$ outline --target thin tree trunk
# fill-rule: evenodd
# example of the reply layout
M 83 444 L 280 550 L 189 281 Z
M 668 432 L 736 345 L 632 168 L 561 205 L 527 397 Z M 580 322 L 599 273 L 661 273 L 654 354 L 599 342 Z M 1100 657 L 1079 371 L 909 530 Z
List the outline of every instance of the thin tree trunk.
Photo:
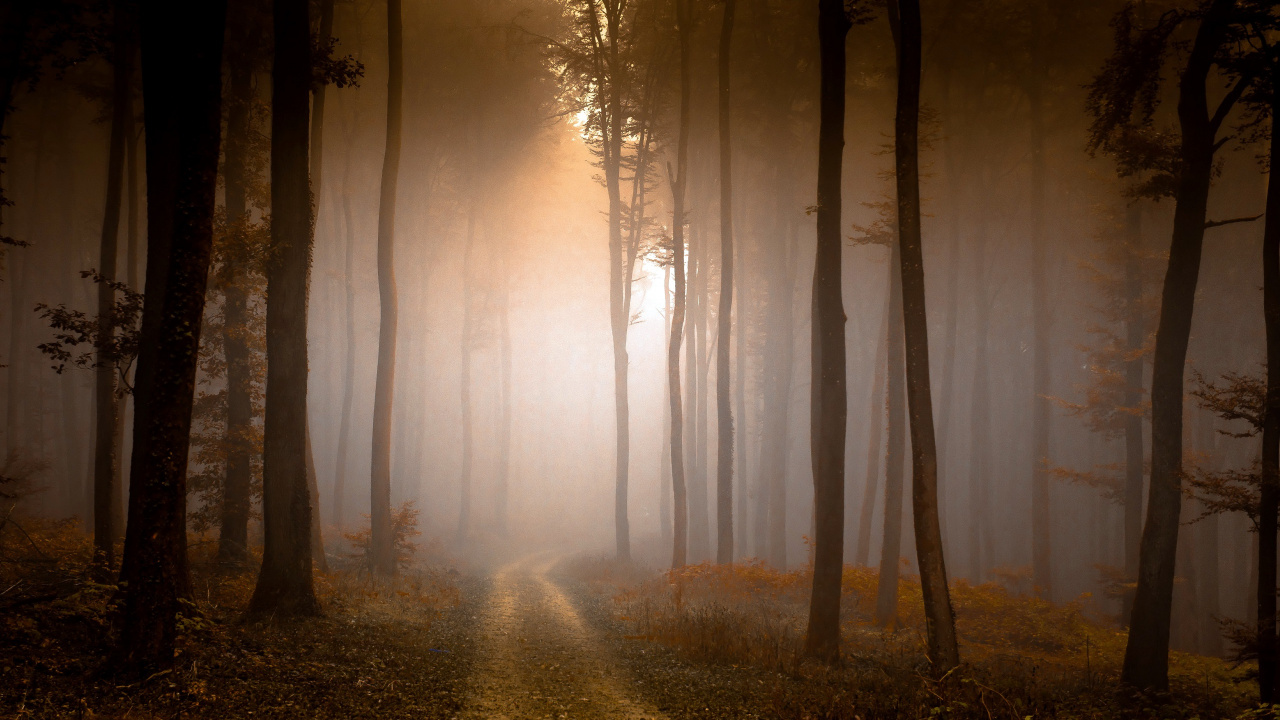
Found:
M 381 315 L 379 333 L 378 360 L 374 402 L 371 474 L 371 556 L 373 566 L 380 574 L 395 575 L 396 567 L 391 511 L 391 460 L 390 453 L 398 310 L 394 263 L 394 229 L 401 146 L 402 106 L 403 38 L 401 0 L 387 0 L 388 50 L 389 71 L 388 82 L 387 123 L 380 196 L 377 258 Z
M 115 327 L 113 320 L 115 290 L 106 282 L 98 282 L 98 343 L 95 385 L 95 435 L 93 495 L 95 564 L 108 571 L 115 564 L 114 544 L 120 530 L 115 524 L 119 514 L 120 480 L 118 473 L 116 432 L 119 412 L 116 359 L 109 350 Z M 116 282 L 119 233 L 127 133 L 132 111 L 133 29 L 122 2 L 114 6 L 113 29 L 113 97 L 106 200 L 100 246 L 99 273 L 108 281 Z
M 716 353 L 718 450 L 717 455 L 717 562 L 723 564 L 732 563 L 734 554 L 733 502 L 734 436 L 730 371 L 734 268 L 732 180 L 731 91 L 730 79 L 732 39 L 736 0 L 725 0 L 719 50 L 718 67 L 719 84 L 718 93 L 720 171 L 721 269 Z
M 903 314 L 903 300 L 900 267 L 900 245 L 895 236 L 891 250 L 889 266 L 889 310 L 887 403 L 888 431 L 885 466 L 885 498 L 881 548 L 877 588 L 876 623 L 888 627 L 896 622 L 897 615 L 903 512 L 903 470 L 906 452 L 905 373 L 905 352 L 902 322 Z
M 921 25 L 919 0 L 897 0 L 900 30 L 897 113 L 895 125 L 896 172 L 906 355 L 907 392 L 910 423 L 913 474 L 912 501 L 916 549 L 924 604 L 929 657 L 936 677 L 941 677 L 959 664 L 959 652 L 945 566 L 937 494 L 938 471 L 929 370 L 927 320 L 920 215 L 918 137 L 921 64 Z
M 970 401 L 969 487 L 971 500 L 968 536 L 970 556 L 970 580 L 976 584 L 986 580 L 986 570 L 992 559 L 987 551 L 991 544 L 989 456 L 991 430 L 989 381 L 990 377 L 989 346 L 991 300 L 987 286 L 987 230 L 985 221 L 980 220 L 971 252 L 975 266 L 974 373 Z
M 1051 352 L 1049 344 L 1052 320 L 1048 303 L 1046 243 L 1044 237 L 1044 212 L 1046 177 L 1042 82 L 1047 73 L 1041 55 L 1042 50 L 1041 29 L 1044 2 L 1034 2 L 1032 6 L 1032 31 L 1031 58 L 1033 74 L 1027 89 L 1030 117 L 1031 159 L 1030 207 L 1031 215 L 1031 266 L 1033 341 L 1032 454 L 1032 546 L 1033 584 L 1038 595 L 1046 599 L 1053 598 L 1051 527 L 1048 468 L 1049 459 L 1050 415 L 1049 393 Z
M 710 254 L 702 223 L 692 224 L 690 230 L 693 240 L 691 250 L 696 248 L 697 256 L 693 288 L 695 300 L 692 308 L 694 361 L 689 372 L 696 374 L 694 413 L 694 470 L 691 503 L 695 519 L 691 527 L 693 559 L 700 561 L 710 559 L 712 551 L 710 517 L 711 508 L 708 466 L 709 462 L 709 396 L 708 307 L 710 300 Z
M 308 91 L 311 75 L 311 51 L 307 0 L 276 0 L 273 11 L 274 51 L 272 86 L 271 167 L 271 257 L 267 264 L 267 383 L 265 405 L 263 473 L 264 552 L 262 565 L 248 611 L 253 614 L 308 616 L 320 613 L 313 586 L 312 507 L 307 474 L 307 298 L 313 234 L 308 161 Z
M 219 532 L 218 561 L 232 565 L 243 564 L 248 558 L 248 526 L 251 504 L 251 438 L 253 417 L 251 355 L 248 343 L 247 268 L 225 267 L 223 343 L 226 364 L 227 416 L 225 435 L 227 454 Z M 227 124 L 224 166 L 224 201 L 229 232 L 244 236 L 249 221 L 247 199 L 250 110 L 252 102 L 252 78 L 249 64 L 231 59 L 227 89 Z M 237 2 L 229 18 L 228 47 L 244 47 L 251 32 L 244 3 Z
M 699 475 L 700 461 L 700 450 L 698 430 L 698 419 L 701 415 L 699 384 L 701 379 L 699 374 L 697 320 L 700 297 L 698 278 L 702 269 L 698 252 L 698 237 L 695 226 L 690 222 L 689 231 L 686 294 L 685 334 L 687 338 L 685 350 L 685 408 L 688 414 L 688 421 L 685 425 L 684 445 L 688 448 L 686 460 L 688 519 L 688 540 L 690 560 L 697 563 L 705 560 L 709 543 L 707 532 L 707 494 L 704 477 Z
M 507 262 L 509 249 L 504 249 L 500 283 L 498 329 L 500 337 L 500 354 L 501 413 L 498 442 L 498 464 L 495 495 L 497 531 L 504 537 L 508 530 L 508 507 L 510 454 L 512 419 L 512 344 L 509 320 L 509 267 Z
M 746 558 L 748 545 L 749 488 L 747 415 L 746 402 L 747 345 L 746 338 L 749 322 L 749 307 L 744 280 L 746 274 L 746 249 L 739 245 L 737 269 L 735 279 L 738 308 L 737 315 L 737 334 L 735 338 L 735 358 L 736 366 L 734 396 L 736 421 L 735 428 L 735 461 L 737 481 L 735 526 L 737 534 L 735 549 L 737 556 Z
M 220 126 L 221 56 L 226 5 L 218 0 L 189 7 L 151 0 L 143 3 L 140 16 L 143 86 L 146 101 L 147 169 L 149 179 L 147 292 L 136 386 L 135 428 L 129 515 L 121 574 L 124 601 L 113 667 L 144 677 L 173 665 L 179 599 L 190 594 L 186 549 L 185 475 L 201 322 L 211 253 Z
M 1142 242 L 1141 209 L 1137 202 L 1129 205 L 1127 221 L 1128 245 L 1125 261 L 1124 280 L 1126 324 L 1126 349 L 1130 359 L 1125 363 L 1126 385 L 1123 402 L 1126 408 L 1131 409 L 1124 422 L 1125 456 L 1124 517 L 1124 564 L 1126 581 L 1132 582 L 1137 577 L 1139 562 L 1139 544 L 1142 531 L 1142 497 L 1144 482 L 1143 415 L 1131 411 L 1140 405 L 1145 361 L 1140 351 L 1145 343 L 1146 329 L 1141 307 L 1142 281 L 1139 262 Z M 1125 626 L 1129 624 L 1133 606 L 1133 590 L 1126 589 L 1122 596 L 1121 620 Z
M 465 540 L 470 532 L 472 493 L 472 470 L 473 438 L 471 398 L 471 360 L 473 324 L 472 297 L 472 262 L 476 222 L 475 201 L 473 200 L 468 211 L 466 237 L 463 259 L 463 318 L 460 348 L 460 391 L 461 437 L 460 511 L 457 532 L 458 540 Z
M 668 394 L 671 421 L 670 432 L 671 472 L 673 488 L 674 518 L 672 568 L 677 569 L 687 564 L 688 515 L 684 457 L 680 367 L 680 351 L 686 316 L 686 290 L 684 237 L 688 147 L 690 130 L 691 16 L 688 0 L 675 0 L 680 51 L 680 96 L 676 170 L 673 174 L 668 165 L 669 184 L 673 191 L 672 262 L 675 277 L 673 310 L 670 321 L 670 338 L 668 344 Z
M 345 236 L 344 263 L 344 293 L 345 355 L 343 377 L 343 394 L 335 463 L 335 477 L 332 508 L 333 525 L 340 529 L 344 527 L 344 513 L 347 496 L 346 484 L 351 428 L 351 418 L 353 401 L 356 345 L 355 334 L 355 284 L 353 275 L 355 234 L 349 190 L 349 163 L 348 172 L 344 174 L 344 180 L 342 198 Z
M 664 544 L 672 539 L 672 511 L 671 500 L 672 486 L 671 443 L 672 421 L 670 387 L 665 387 L 664 393 L 663 442 L 660 469 L 659 522 L 660 539 Z M 665 350 L 669 357 L 671 349 L 672 313 L 671 265 L 666 265 L 663 274 Z
M 845 113 L 846 37 L 851 25 L 840 0 L 820 0 L 818 28 L 821 64 L 821 77 L 817 204 L 817 243 L 812 298 L 811 441 L 815 511 L 814 572 L 804 653 L 828 662 L 838 661 L 840 641 L 840 603 L 844 523 L 844 447 L 847 421 L 845 319 L 842 297 L 842 273 L 841 182 Z
M 1217 130 L 1232 102 L 1230 95 L 1211 120 L 1205 84 L 1224 36 L 1228 18 L 1236 3 L 1231 0 L 1214 0 L 1205 13 L 1179 84 L 1178 112 L 1181 135 L 1179 176 L 1172 238 L 1156 337 L 1151 396 L 1152 437 L 1151 468 L 1148 508 L 1140 548 L 1139 571 L 1121 681 L 1135 687 L 1162 691 L 1168 688 L 1168 657 L 1171 605 L 1181 506 L 1183 384 L 1185 365 L 1198 279 Z
M 867 464 L 862 502 L 860 512 L 857 543 L 855 551 L 855 565 L 866 566 L 869 560 L 872 527 L 875 499 L 877 495 L 880 472 L 880 455 L 883 444 L 882 435 L 886 418 L 886 371 L 890 322 L 890 304 L 886 302 L 880 330 L 877 336 L 876 362 L 873 380 L 872 400 L 869 412 L 869 438 Z

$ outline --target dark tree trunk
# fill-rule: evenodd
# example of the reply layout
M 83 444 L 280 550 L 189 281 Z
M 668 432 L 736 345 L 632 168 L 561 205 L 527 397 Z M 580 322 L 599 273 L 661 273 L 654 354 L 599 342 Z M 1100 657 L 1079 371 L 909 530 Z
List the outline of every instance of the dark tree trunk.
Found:
M 474 199 L 468 212 L 462 274 L 463 290 L 463 317 L 460 347 L 460 391 L 461 439 L 460 508 L 457 535 L 458 540 L 465 540 L 469 535 L 471 527 L 473 431 L 471 399 L 471 359 L 473 326 L 472 276 L 472 261 L 474 245 L 476 218 Z
M 1147 513 L 1141 541 L 1139 571 L 1121 681 L 1142 689 L 1165 690 L 1168 686 L 1168 656 L 1172 595 L 1182 499 L 1182 425 L 1184 373 L 1205 229 L 1206 209 L 1212 175 L 1216 132 L 1225 113 L 1221 106 L 1211 119 L 1205 84 L 1224 36 L 1228 18 L 1236 3 L 1232 0 L 1213 0 L 1203 17 L 1179 84 L 1178 116 L 1181 131 L 1180 164 L 1172 238 L 1157 330 L 1151 393 L 1152 440 L 1151 475 Z
M 380 303 L 380 317 L 378 359 L 374 401 L 371 476 L 371 560 L 376 571 L 385 575 L 395 575 L 396 568 L 391 511 L 391 432 L 398 310 L 394 263 L 394 229 L 401 146 L 402 105 L 403 41 L 401 0 L 387 0 L 388 50 L 389 67 L 386 134 L 380 194 L 377 259 Z
M 676 170 L 673 174 L 668 165 L 668 173 L 673 195 L 672 267 L 675 273 L 673 310 L 670 321 L 670 337 L 668 345 L 668 395 L 670 411 L 670 456 L 674 506 L 674 523 L 672 569 L 683 567 L 687 563 L 688 509 L 685 475 L 680 367 L 680 353 L 686 313 L 686 286 L 684 234 L 687 163 L 690 125 L 691 23 L 689 0 L 676 0 L 676 6 L 680 53 L 680 96 Z
M 13 108 L 13 95 L 19 79 L 20 66 L 31 20 L 36 4 L 25 0 L 8 0 L 0 4 L 0 151 L 6 140 L 4 133 L 7 118 Z M 3 165 L 0 163 L 0 247 L 16 242 L 3 234 L 3 209 L 6 204 L 3 189 Z
M 919 0 L 898 0 L 899 31 L 897 115 L 895 125 L 896 170 L 906 359 L 906 373 L 913 470 L 912 505 L 917 555 L 925 610 L 928 650 L 935 675 L 940 677 L 959 664 L 959 654 L 945 565 L 937 499 L 937 462 L 929 370 L 926 304 L 920 217 L 918 138 L 921 61 L 921 26 Z
M 1257 636 L 1260 701 L 1265 704 L 1275 702 L 1277 660 L 1276 637 L 1277 557 L 1277 516 L 1280 511 L 1280 386 L 1280 184 L 1273 171 L 1269 177 L 1263 243 L 1263 288 L 1267 362 L 1267 380 L 1262 439 L 1262 481 L 1260 490 L 1258 530 Z M 1276 78 L 1273 71 L 1271 94 L 1272 133 L 1269 160 L 1272 168 L 1280 168 L 1280 151 L 1275 142 L 1275 133 L 1280 130 L 1280 97 L 1276 93 L 1280 88 L 1280 78 Z
M 226 363 L 227 403 L 226 445 L 227 455 L 219 533 L 218 560 L 224 563 L 238 566 L 248 559 L 248 526 L 251 504 L 251 437 L 253 421 L 251 355 L 247 342 L 249 316 L 246 268 L 229 267 L 225 270 L 223 344 Z M 244 233 L 248 222 L 247 189 L 250 180 L 246 166 L 250 128 L 250 110 L 252 102 L 252 81 L 250 64 L 231 58 L 227 89 L 227 130 L 224 165 L 224 199 L 227 222 L 233 233 Z M 236 2 L 228 19 L 228 48 L 244 47 L 252 30 L 242 2 Z
M 307 474 L 307 299 L 312 243 L 312 211 L 309 186 L 308 133 L 311 58 L 307 0 L 276 0 L 273 12 L 274 55 L 272 85 L 271 158 L 271 257 L 267 263 L 267 385 L 265 403 L 263 481 L 264 552 L 262 565 L 249 609 L 250 613 L 283 616 L 306 616 L 318 614 L 319 606 L 314 593 L 311 537 L 312 507 Z
M 895 623 L 897 615 L 903 512 L 903 471 L 907 446 L 906 439 L 906 401 L 905 352 L 902 322 L 903 314 L 903 301 L 900 266 L 900 245 L 895 237 L 888 266 L 889 276 L 889 325 L 887 345 L 887 392 L 887 443 L 885 463 L 885 498 L 881 548 L 877 585 L 876 622 L 883 627 Z
M 821 86 L 817 202 L 817 243 L 812 299 L 811 443 L 815 510 L 814 575 L 804 653 L 831 663 L 838 660 L 840 639 L 840 602 L 844 524 L 844 457 L 847 414 L 845 352 L 845 317 L 842 298 L 842 273 L 841 178 L 844 143 L 846 57 L 845 40 L 851 25 L 840 0 L 820 0 L 818 29 L 821 61 Z
M 345 348 L 342 406 L 335 462 L 335 479 L 333 491 L 332 518 L 333 525 L 340 529 L 344 527 L 344 512 L 347 495 L 346 484 L 351 428 L 351 418 L 354 390 L 355 356 L 355 283 L 353 273 L 355 234 L 349 189 L 349 171 L 344 177 L 342 198 L 345 236 L 344 261 L 344 300 Z
M 857 566 L 866 566 L 869 560 L 871 536 L 875 499 L 877 495 L 880 472 L 880 455 L 883 444 L 883 431 L 886 418 L 886 387 L 887 342 L 890 325 L 890 307 L 887 301 L 880 330 L 877 336 L 876 363 L 873 379 L 872 400 L 868 414 L 869 422 L 869 436 L 867 464 L 863 496 L 860 511 L 857 542 L 854 561 Z
M 95 438 L 93 491 L 95 563 L 106 572 L 115 564 L 114 543 L 121 529 L 116 524 L 121 497 L 117 457 L 117 431 L 120 408 L 117 380 L 116 358 L 109 352 L 109 342 L 115 331 L 112 315 L 115 301 L 114 289 L 106 283 L 98 283 L 98 329 L 100 341 L 95 382 Z M 100 246 L 99 272 L 108 280 L 117 281 L 118 240 L 123 190 L 126 137 L 131 125 L 132 85 L 134 50 L 132 17 L 126 14 L 126 3 L 119 2 L 114 6 L 113 31 L 113 82 L 112 115 L 107 180 L 107 192 Z
M 717 562 L 723 564 L 732 563 L 734 553 L 733 500 L 734 436 L 730 372 L 734 266 L 734 253 L 732 187 L 731 89 L 730 80 L 732 39 L 736 0 L 725 0 L 718 58 L 718 97 L 720 176 L 721 268 L 716 354 L 718 451 L 717 456 Z
M 142 676 L 173 665 L 177 612 L 190 587 L 186 551 L 185 477 L 200 331 L 211 252 L 220 131 L 221 54 L 226 3 L 214 1 L 190 7 L 149 0 L 140 8 L 143 86 L 146 101 L 147 171 L 149 181 L 147 291 L 135 393 L 136 408 L 129 516 L 121 575 L 125 597 L 113 667 Z

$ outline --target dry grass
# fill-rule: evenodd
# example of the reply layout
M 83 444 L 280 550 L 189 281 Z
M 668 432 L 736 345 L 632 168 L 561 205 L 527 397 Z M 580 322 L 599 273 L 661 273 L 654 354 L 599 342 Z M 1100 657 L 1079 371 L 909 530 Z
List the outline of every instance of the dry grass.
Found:
M 805 696 L 803 701 L 780 697 L 776 709 L 780 716 L 854 717 L 1061 718 L 1163 717 L 1242 718 L 1257 702 L 1256 687 L 1247 680 L 1248 668 L 1234 668 L 1221 659 L 1175 653 L 1171 662 L 1171 693 L 1160 697 L 1135 696 L 1120 690 L 1118 680 L 1126 633 L 1093 615 L 1091 597 L 1057 605 L 992 583 L 974 586 L 960 580 L 951 587 L 964 665 L 941 683 L 928 678 L 921 587 L 914 576 L 900 579 L 898 620 L 891 629 L 878 627 L 873 621 L 877 576 L 876 569 L 848 566 L 843 573 L 842 644 L 845 654 L 843 666 L 834 670 L 817 666 L 801 657 L 812 571 L 807 568 L 783 573 L 755 561 L 726 566 L 702 564 L 634 580 L 637 570 L 608 569 L 606 561 L 597 561 L 593 578 L 591 563 L 577 563 L 578 575 L 611 589 L 617 613 L 633 637 L 665 644 L 698 661 L 754 667 L 786 675 L 801 683 L 786 692 Z

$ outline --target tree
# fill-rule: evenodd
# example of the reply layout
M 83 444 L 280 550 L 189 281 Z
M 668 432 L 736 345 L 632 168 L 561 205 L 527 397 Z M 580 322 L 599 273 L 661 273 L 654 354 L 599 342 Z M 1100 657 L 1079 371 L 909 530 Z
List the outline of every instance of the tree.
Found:
M 947 579 L 937 500 L 937 461 L 930 382 L 923 258 L 921 239 L 919 181 L 919 135 L 921 55 L 921 25 L 919 0 L 890 1 L 891 20 L 896 6 L 898 33 L 898 83 L 895 146 L 899 236 L 908 409 L 910 421 L 913 475 L 912 502 L 916 545 L 925 612 L 929 654 L 935 675 L 941 677 L 959 664 L 959 654 Z
M 1118 31 L 1131 21 L 1132 13 L 1124 10 L 1117 20 L 1116 48 L 1091 89 L 1090 104 L 1095 120 L 1090 132 L 1099 146 L 1124 136 L 1127 131 L 1149 129 L 1156 104 L 1165 46 L 1179 25 L 1192 18 L 1200 21 L 1179 78 L 1177 112 L 1180 135 L 1167 178 L 1173 189 L 1176 204 L 1168 265 L 1162 292 L 1153 363 L 1151 392 L 1152 444 L 1148 507 L 1141 543 L 1137 585 L 1121 681 L 1140 688 L 1162 690 L 1168 687 L 1168 651 L 1175 562 L 1181 510 L 1183 379 L 1206 223 L 1206 211 L 1220 127 L 1248 84 L 1239 79 L 1211 113 L 1206 86 L 1211 70 L 1218 64 L 1237 3 L 1232 0 L 1213 0 L 1195 12 L 1167 12 L 1158 22 L 1134 37 Z
M 674 522 L 672 568 L 678 569 L 687 563 L 688 508 L 685 478 L 685 461 L 680 369 L 680 354 L 686 311 L 686 294 L 684 224 L 690 121 L 691 42 L 692 20 L 688 0 L 676 0 L 678 41 L 680 49 L 680 71 L 679 120 L 676 169 L 673 173 L 668 165 L 669 184 L 673 194 L 672 251 L 672 267 L 675 275 L 673 309 L 670 321 L 670 339 L 668 345 L 668 397 L 670 409 L 670 454 L 674 510 Z
M 394 575 L 396 571 L 391 525 L 391 489 L 390 466 L 391 425 L 398 310 L 394 263 L 394 226 L 401 146 L 402 105 L 403 39 L 401 0 L 387 0 L 389 73 L 388 80 L 387 125 L 382 174 L 378 228 L 377 260 L 381 314 L 380 318 L 377 375 L 375 387 L 371 484 L 371 550 L 374 568 L 384 575 Z
M 147 134 L 148 232 L 146 299 L 141 332 L 142 340 L 135 391 L 135 423 L 128 521 L 121 577 L 124 600 L 114 666 L 144 676 L 172 665 L 180 600 L 190 592 L 186 553 L 185 474 L 201 319 L 210 258 L 220 128 L 221 56 L 226 5 L 218 0 L 189 7 L 155 0 L 147 0 L 141 7 L 140 37 Z
M 817 199 L 817 252 L 813 279 L 812 330 L 811 437 L 815 515 L 814 575 L 804 653 L 832 663 L 839 659 L 839 624 L 844 522 L 844 446 L 847 418 L 844 311 L 842 297 L 841 177 L 844 140 L 846 56 L 844 41 L 853 23 L 841 0 L 819 0 L 818 30 L 821 61 L 821 91 Z
M 717 562 L 724 564 L 733 561 L 733 472 L 734 468 L 733 421 L 730 372 L 734 266 L 731 111 L 731 51 L 736 0 L 725 0 L 718 58 L 718 103 L 720 158 L 721 276 L 717 336 L 717 423 L 718 437 L 717 474 Z
M 273 61 L 271 147 L 271 254 L 267 266 L 267 387 L 264 430 L 263 484 L 264 559 L 249 608 L 250 613 L 302 616 L 317 615 L 320 609 L 314 593 L 311 542 L 311 503 L 306 464 L 308 350 L 307 345 L 307 294 L 313 233 L 308 161 L 309 93 L 312 71 L 307 0 L 276 0 L 273 9 L 274 56 Z

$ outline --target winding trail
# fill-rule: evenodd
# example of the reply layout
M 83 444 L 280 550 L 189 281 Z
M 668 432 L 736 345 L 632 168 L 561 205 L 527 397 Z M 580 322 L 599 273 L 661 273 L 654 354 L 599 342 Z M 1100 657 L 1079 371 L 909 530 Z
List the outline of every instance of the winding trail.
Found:
M 527 718 L 590 718 L 640 720 L 666 720 L 664 715 L 646 704 L 633 690 L 634 682 L 594 630 L 585 623 L 565 594 L 547 574 L 556 558 L 553 554 L 533 555 L 500 568 L 492 575 L 492 587 L 477 629 L 478 662 L 470 681 L 462 718 L 503 718 L 511 720 Z

